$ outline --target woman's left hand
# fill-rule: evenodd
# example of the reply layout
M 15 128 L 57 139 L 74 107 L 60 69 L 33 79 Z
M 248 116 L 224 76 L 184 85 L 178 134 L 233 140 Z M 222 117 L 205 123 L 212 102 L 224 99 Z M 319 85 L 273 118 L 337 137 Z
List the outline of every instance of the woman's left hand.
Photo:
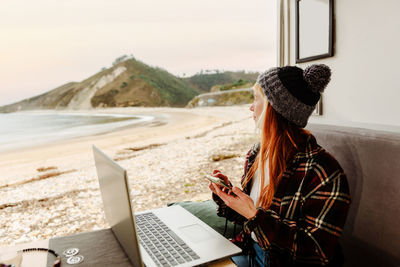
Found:
M 254 217 L 257 211 L 253 201 L 250 197 L 250 196 L 246 194 L 237 187 L 232 187 L 232 191 L 235 195 L 224 193 L 218 186 L 213 183 L 212 184 L 214 188 L 213 192 L 221 198 L 227 206 L 231 208 L 240 214 L 248 219 L 250 219 Z

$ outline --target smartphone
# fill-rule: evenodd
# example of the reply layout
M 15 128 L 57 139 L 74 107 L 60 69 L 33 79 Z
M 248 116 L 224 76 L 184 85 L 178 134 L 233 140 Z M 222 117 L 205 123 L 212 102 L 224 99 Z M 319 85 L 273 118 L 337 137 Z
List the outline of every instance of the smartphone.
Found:
M 230 185 L 226 184 L 222 179 L 209 175 L 204 175 L 205 178 L 214 183 L 222 186 L 226 188 L 231 190 L 232 189 Z

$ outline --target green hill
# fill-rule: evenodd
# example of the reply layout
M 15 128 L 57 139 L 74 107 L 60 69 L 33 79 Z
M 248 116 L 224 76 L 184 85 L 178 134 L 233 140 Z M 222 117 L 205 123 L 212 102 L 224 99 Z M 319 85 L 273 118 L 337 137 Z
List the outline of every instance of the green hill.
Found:
M 231 84 L 235 83 L 240 80 L 245 80 L 250 83 L 254 83 L 260 73 L 254 72 L 247 73 L 243 71 L 234 72 L 230 71 L 220 72 L 217 71 L 216 73 L 199 73 L 190 77 L 184 79 L 191 85 L 202 93 L 209 92 L 212 87 L 216 85 L 222 85 Z
M 254 82 L 241 79 L 239 79 L 239 80 L 233 83 L 231 83 L 220 85 L 214 85 L 210 90 L 210 92 L 226 91 L 236 89 L 247 88 L 251 88 L 254 84 Z
M 0 108 L 1 112 L 11 112 L 21 110 L 44 109 L 88 109 L 94 107 L 116 107 L 139 106 L 184 106 L 199 92 L 187 82 L 173 75 L 162 69 L 151 67 L 135 59 L 128 59 L 98 73 L 81 82 L 72 82 L 61 86 L 43 94 L 9 105 Z
M 120 75 L 118 81 L 108 84 L 96 92 L 91 101 L 92 107 L 105 106 L 109 107 L 112 106 L 174 106 L 182 106 L 186 105 L 188 101 L 198 94 L 198 91 L 186 82 L 182 80 L 162 69 L 151 67 L 135 59 L 130 59 L 115 66 L 123 66 L 128 69 Z
M 140 106 L 154 107 L 155 106 L 164 106 L 183 107 L 192 99 L 197 95 L 204 92 L 209 92 L 212 86 L 219 84 L 237 83 L 240 79 L 252 82 L 256 79 L 257 73 L 234 72 L 200 73 L 188 78 L 180 78 L 175 76 L 160 68 L 150 66 L 140 61 L 133 58 L 128 59 L 124 56 L 116 60 L 111 68 L 105 69 L 81 82 L 71 82 L 56 88 L 43 94 L 12 104 L 6 106 L 0 107 L 0 112 L 12 112 L 22 110 L 45 109 L 87 109 L 99 107 L 117 107 Z

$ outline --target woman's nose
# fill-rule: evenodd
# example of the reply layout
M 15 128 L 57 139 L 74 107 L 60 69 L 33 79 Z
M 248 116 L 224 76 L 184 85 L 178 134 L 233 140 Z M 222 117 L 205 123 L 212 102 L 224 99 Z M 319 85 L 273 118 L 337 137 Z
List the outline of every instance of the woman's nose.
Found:
M 253 111 L 254 111 L 254 105 L 253 103 L 250 107 L 250 110 Z

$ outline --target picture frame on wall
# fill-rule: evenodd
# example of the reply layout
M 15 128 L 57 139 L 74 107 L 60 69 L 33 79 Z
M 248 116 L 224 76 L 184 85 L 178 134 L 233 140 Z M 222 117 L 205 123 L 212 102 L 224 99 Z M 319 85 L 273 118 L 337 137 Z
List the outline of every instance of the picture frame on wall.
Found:
M 316 105 L 316 107 L 312 113 L 313 116 L 321 116 L 322 114 L 322 95 L 320 99 Z
M 333 43 L 334 21 L 334 0 L 296 0 L 296 17 L 295 21 L 296 25 L 296 63 L 306 62 L 318 59 L 330 57 L 334 55 Z

